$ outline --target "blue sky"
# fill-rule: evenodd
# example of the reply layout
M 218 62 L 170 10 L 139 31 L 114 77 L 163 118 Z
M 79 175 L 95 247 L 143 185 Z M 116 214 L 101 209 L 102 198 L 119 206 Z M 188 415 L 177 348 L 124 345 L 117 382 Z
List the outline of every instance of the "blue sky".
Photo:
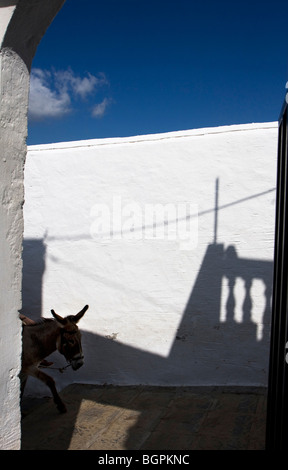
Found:
M 163 0 L 67 0 L 48 29 L 39 46 L 32 65 L 27 145 L 67 141 L 149 134 L 208 127 L 256 122 L 277 121 L 285 96 L 285 86 L 288 79 L 288 0 L 262 1 L 244 0 L 240 2 L 223 1 Z

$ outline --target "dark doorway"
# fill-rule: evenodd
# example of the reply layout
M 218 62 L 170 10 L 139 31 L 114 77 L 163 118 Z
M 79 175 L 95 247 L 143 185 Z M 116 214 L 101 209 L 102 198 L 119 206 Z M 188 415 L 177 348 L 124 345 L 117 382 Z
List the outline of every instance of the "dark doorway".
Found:
M 287 210 L 288 198 L 288 164 L 287 117 L 287 103 L 285 103 L 282 109 L 279 121 L 278 148 L 277 189 L 275 238 L 274 269 L 271 335 L 270 358 L 267 415 L 266 440 L 266 446 L 267 450 L 286 450 L 288 443 L 288 382 L 287 359 L 288 295 L 287 297 L 288 279 L 288 214 Z

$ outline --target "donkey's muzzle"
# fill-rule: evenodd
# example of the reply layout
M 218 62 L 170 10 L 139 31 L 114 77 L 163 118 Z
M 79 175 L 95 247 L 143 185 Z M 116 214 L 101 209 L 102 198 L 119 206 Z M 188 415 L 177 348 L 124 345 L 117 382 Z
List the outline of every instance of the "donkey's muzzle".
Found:
M 81 367 L 83 366 L 84 362 L 84 356 L 78 356 L 80 357 L 76 357 L 71 360 L 71 365 L 73 370 L 77 370 Z

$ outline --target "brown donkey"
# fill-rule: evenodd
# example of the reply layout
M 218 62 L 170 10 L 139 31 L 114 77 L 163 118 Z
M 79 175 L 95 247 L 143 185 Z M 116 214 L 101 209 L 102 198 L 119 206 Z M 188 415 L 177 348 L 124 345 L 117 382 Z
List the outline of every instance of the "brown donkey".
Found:
M 50 388 L 55 402 L 59 411 L 63 413 L 66 412 L 66 408 L 59 396 L 57 392 L 54 379 L 39 369 L 39 365 L 43 364 L 45 358 L 52 353 L 57 350 L 63 355 L 75 371 L 82 366 L 84 362 L 84 358 L 81 345 L 81 334 L 78 328 L 77 324 L 83 316 L 88 308 L 88 304 L 76 315 L 71 315 L 63 318 L 51 310 L 54 319 L 43 319 L 37 323 L 22 315 L 19 316 L 23 323 L 22 342 L 22 366 L 20 374 L 21 386 L 21 397 L 22 397 L 27 379 L 29 375 L 38 378 Z

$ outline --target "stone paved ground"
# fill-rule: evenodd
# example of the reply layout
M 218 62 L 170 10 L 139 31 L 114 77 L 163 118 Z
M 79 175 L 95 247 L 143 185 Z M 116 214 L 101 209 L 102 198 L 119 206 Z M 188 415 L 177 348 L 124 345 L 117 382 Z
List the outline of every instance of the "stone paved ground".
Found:
M 42 401 L 34 407 L 35 401 L 27 398 L 23 401 L 22 438 L 22 450 L 237 450 L 263 450 L 265 445 L 266 399 L 266 389 L 253 388 L 181 387 L 153 387 L 139 386 L 131 387 L 103 386 L 74 384 L 69 386 L 60 394 L 65 402 L 68 410 L 66 414 L 59 414 L 51 398 Z

